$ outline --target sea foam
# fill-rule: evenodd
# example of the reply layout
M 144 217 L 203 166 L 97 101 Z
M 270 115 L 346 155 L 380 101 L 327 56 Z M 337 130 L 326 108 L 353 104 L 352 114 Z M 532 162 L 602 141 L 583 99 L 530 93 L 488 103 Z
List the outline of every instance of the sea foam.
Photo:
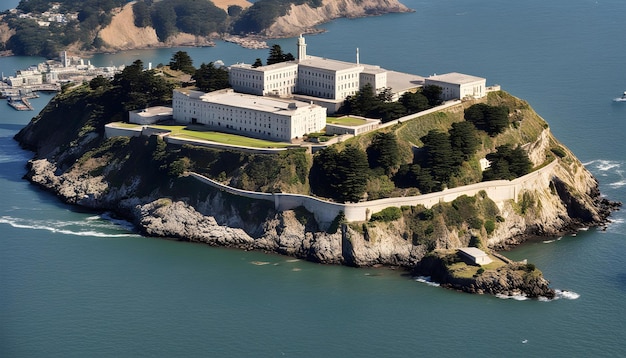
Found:
M 415 280 L 415 281 L 427 284 L 427 285 L 435 287 L 439 287 L 440 285 L 439 283 L 432 281 L 430 276 L 418 276 L 414 278 Z
M 0 224 L 7 224 L 15 228 L 21 229 L 40 230 L 48 231 L 54 233 L 66 235 L 83 236 L 88 236 L 106 238 L 139 237 L 140 235 L 132 233 L 110 233 L 99 231 L 98 229 L 114 230 L 120 232 L 119 228 L 109 224 L 104 226 L 102 223 L 90 224 L 86 221 L 66 221 L 44 220 L 35 220 L 19 218 L 15 218 L 8 216 L 2 216 L 0 219 Z

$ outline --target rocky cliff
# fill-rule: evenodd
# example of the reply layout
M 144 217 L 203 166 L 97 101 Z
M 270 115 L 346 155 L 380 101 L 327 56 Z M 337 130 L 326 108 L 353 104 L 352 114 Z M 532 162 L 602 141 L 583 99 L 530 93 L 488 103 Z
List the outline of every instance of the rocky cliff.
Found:
M 351 18 L 412 11 L 397 0 L 323 0 L 322 6 L 314 8 L 306 4 L 302 5 L 292 5 L 285 16 L 277 18 L 273 24 L 254 38 L 277 38 L 297 36 L 298 34 L 316 32 L 315 26 L 342 17 Z M 109 25 L 99 31 L 98 35 L 106 45 L 102 50 L 109 51 L 115 51 L 154 47 L 193 46 L 205 46 L 213 44 L 212 40 L 223 36 L 223 34 L 213 34 L 209 36 L 196 36 L 185 33 L 181 33 L 169 38 L 164 42 L 160 41 L 154 28 L 149 26 L 141 28 L 134 25 L 132 2 L 117 11 Z M 252 4 L 244 0 L 213 0 L 215 5 L 226 10 L 229 5 L 237 5 L 243 8 L 248 7 Z
M 296 36 L 303 33 L 314 32 L 316 26 L 330 21 L 334 19 L 346 17 L 351 18 L 378 15 L 388 13 L 393 13 L 410 12 L 411 10 L 396 0 L 323 0 L 321 6 L 314 8 L 307 4 L 297 5 L 292 5 L 286 15 L 279 18 L 268 28 L 262 34 L 265 36 L 271 38 Z

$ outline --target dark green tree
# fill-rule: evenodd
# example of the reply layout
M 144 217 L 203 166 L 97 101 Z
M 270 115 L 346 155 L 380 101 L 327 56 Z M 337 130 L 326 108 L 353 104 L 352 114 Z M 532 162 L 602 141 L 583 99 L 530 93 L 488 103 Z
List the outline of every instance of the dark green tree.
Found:
M 354 146 L 347 146 L 339 155 L 337 162 L 336 172 L 337 180 L 333 185 L 338 196 L 337 199 L 344 202 L 357 202 L 361 200 L 366 190 L 368 175 L 368 165 L 366 153 L 360 149 Z
M 152 21 L 150 11 L 150 6 L 144 1 L 137 1 L 133 6 L 134 24 L 138 27 L 147 27 L 152 25 Z
M 420 140 L 424 143 L 424 156 L 422 159 L 423 167 L 429 168 L 429 169 L 434 180 L 442 184 L 442 185 L 448 182 L 449 178 L 458 171 L 458 163 L 460 162 L 453 151 L 448 134 L 436 130 L 432 130 Z
M 177 33 L 176 20 L 177 16 L 175 11 L 172 5 L 167 1 L 162 1 L 154 4 L 152 8 L 151 15 L 152 23 L 155 29 L 157 35 L 160 41 L 165 41 L 169 37 Z
M 406 92 L 400 97 L 399 102 L 405 107 L 408 114 L 415 113 L 431 108 L 428 103 L 428 99 L 420 92 L 413 93 L 411 92 Z
M 358 91 L 353 95 L 347 97 L 340 111 L 341 113 L 352 114 L 360 116 L 368 116 L 372 111 L 372 110 L 382 103 L 374 94 L 372 86 L 369 84 L 367 84 Z
M 477 128 L 486 132 L 491 136 L 494 136 L 502 132 L 507 129 L 509 124 L 508 113 L 508 108 L 501 106 L 492 106 L 482 103 L 478 103 L 467 108 L 464 112 L 464 118 L 468 121 L 472 122 Z
M 422 94 L 427 98 L 429 106 L 433 107 L 436 106 L 440 105 L 442 102 L 442 89 L 440 86 L 432 85 L 427 85 L 422 88 Z
M 253 68 L 255 68 L 263 66 L 262 60 L 259 58 L 258 57 L 252 65 Z
M 400 160 L 400 152 L 396 135 L 392 132 L 380 132 L 375 134 L 370 145 L 366 151 L 370 168 L 381 168 L 386 175 L 391 174 L 396 168 L 397 170 Z
M 231 5 L 227 7 L 227 12 L 230 17 L 235 17 L 239 16 L 242 12 L 243 10 L 241 6 L 237 5 Z
M 471 122 L 465 121 L 453 123 L 451 128 L 449 131 L 450 140 L 453 150 L 459 154 L 462 159 L 467 160 L 476 152 L 481 143 L 479 136 L 475 127 Z
M 331 146 L 317 152 L 314 156 L 313 160 L 313 164 L 309 173 L 309 182 L 313 193 L 319 196 L 333 198 L 337 196 L 336 194 L 335 187 L 331 185 L 337 180 L 335 170 L 338 164 L 337 163 L 339 156 L 335 146 Z
M 189 74 L 194 74 L 196 69 L 193 65 L 193 61 L 186 51 L 177 51 L 172 57 L 169 63 L 170 68 L 174 70 L 179 70 Z
M 520 147 L 512 148 L 512 146 L 508 144 L 496 147 L 496 152 L 488 154 L 486 157 L 490 162 L 490 167 L 483 172 L 483 181 L 502 179 L 511 180 L 524 175 L 530 172 L 532 168 L 532 163 L 524 150 Z
M 196 81 L 196 87 L 203 91 L 208 92 L 214 91 L 230 87 L 228 75 L 228 71 L 222 68 L 218 68 L 214 66 L 213 62 L 207 63 L 209 64 L 202 63 L 199 69 L 197 69 L 192 77 L 192 79 Z
M 276 44 L 274 44 L 270 49 L 266 64 L 269 65 L 288 61 L 292 61 L 296 58 L 290 53 L 284 53 L 280 45 Z
M 104 77 L 99 75 L 91 80 L 89 83 L 90 89 L 95 90 L 99 88 L 106 88 L 110 87 L 111 83 L 110 80 Z
M 406 113 L 406 109 L 401 103 L 397 102 L 383 102 L 381 103 L 377 103 L 373 108 L 366 116 L 374 118 L 380 118 L 383 123 L 384 123 L 403 117 Z
M 168 103 L 171 99 L 173 86 L 161 77 L 156 75 L 155 70 L 144 70 L 142 60 L 136 60 L 132 65 L 126 66 L 121 73 L 116 74 L 112 82 L 116 86 L 115 91 L 118 97 L 117 101 L 121 104 L 124 111 L 129 111 L 156 105 L 162 105 Z

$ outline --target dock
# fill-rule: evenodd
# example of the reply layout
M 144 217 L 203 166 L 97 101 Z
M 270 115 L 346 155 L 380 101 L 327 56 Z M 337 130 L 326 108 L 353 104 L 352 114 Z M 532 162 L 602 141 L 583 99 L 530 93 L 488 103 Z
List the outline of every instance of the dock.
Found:
M 7 100 L 7 104 L 9 105 L 16 110 L 21 111 L 34 110 L 34 108 L 30 103 L 26 97 L 8 97 Z

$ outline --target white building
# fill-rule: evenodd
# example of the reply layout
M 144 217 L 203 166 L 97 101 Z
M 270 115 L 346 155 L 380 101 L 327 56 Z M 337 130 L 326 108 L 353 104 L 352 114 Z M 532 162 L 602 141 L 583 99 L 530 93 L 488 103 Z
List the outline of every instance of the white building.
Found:
M 463 248 L 458 248 L 460 254 L 470 260 L 473 264 L 484 265 L 491 263 L 492 261 L 488 254 L 481 250 L 475 247 L 467 247 Z
M 305 40 L 301 35 L 298 39 L 298 59 L 291 61 L 253 68 L 250 64 L 236 64 L 229 67 L 230 84 L 235 91 L 259 95 L 271 95 L 283 97 L 292 97 L 309 102 L 311 101 L 327 108 L 328 112 L 332 114 L 340 107 L 346 97 L 353 95 L 369 83 L 375 91 L 379 92 L 393 85 L 392 92 L 397 93 L 403 93 L 409 90 L 415 90 L 423 84 L 423 77 L 395 72 L 393 78 L 388 78 L 391 72 L 374 65 L 360 64 L 357 48 L 356 62 L 348 62 L 307 55 Z
M 297 63 L 287 62 L 282 62 L 271 65 L 254 68 L 249 64 L 235 64 L 230 67 L 229 76 L 229 80 L 230 84 L 235 91 L 263 96 L 271 95 L 282 97 L 287 97 L 295 93 L 298 68 Z
M 129 122 L 142 125 L 153 124 L 164 121 L 172 119 L 173 111 L 171 107 L 160 106 L 156 106 L 139 110 L 129 111 Z
M 474 98 L 483 98 L 486 94 L 486 79 L 469 75 L 454 72 L 446 74 L 429 76 L 425 80 L 425 85 L 435 85 L 442 88 L 442 100 Z
M 26 87 L 30 86 L 41 85 L 44 79 L 44 75 L 36 69 L 31 69 L 27 70 L 20 70 L 16 71 L 16 76 L 11 76 L 3 80 L 12 87 Z
M 314 104 L 293 100 L 288 100 L 272 97 L 264 97 L 234 92 L 231 88 L 208 93 L 198 91 L 178 89 L 174 91 L 172 104 L 174 120 L 186 123 L 200 124 L 216 130 L 252 137 L 281 141 L 288 141 L 299 138 L 308 133 L 318 132 L 326 126 L 326 108 Z

